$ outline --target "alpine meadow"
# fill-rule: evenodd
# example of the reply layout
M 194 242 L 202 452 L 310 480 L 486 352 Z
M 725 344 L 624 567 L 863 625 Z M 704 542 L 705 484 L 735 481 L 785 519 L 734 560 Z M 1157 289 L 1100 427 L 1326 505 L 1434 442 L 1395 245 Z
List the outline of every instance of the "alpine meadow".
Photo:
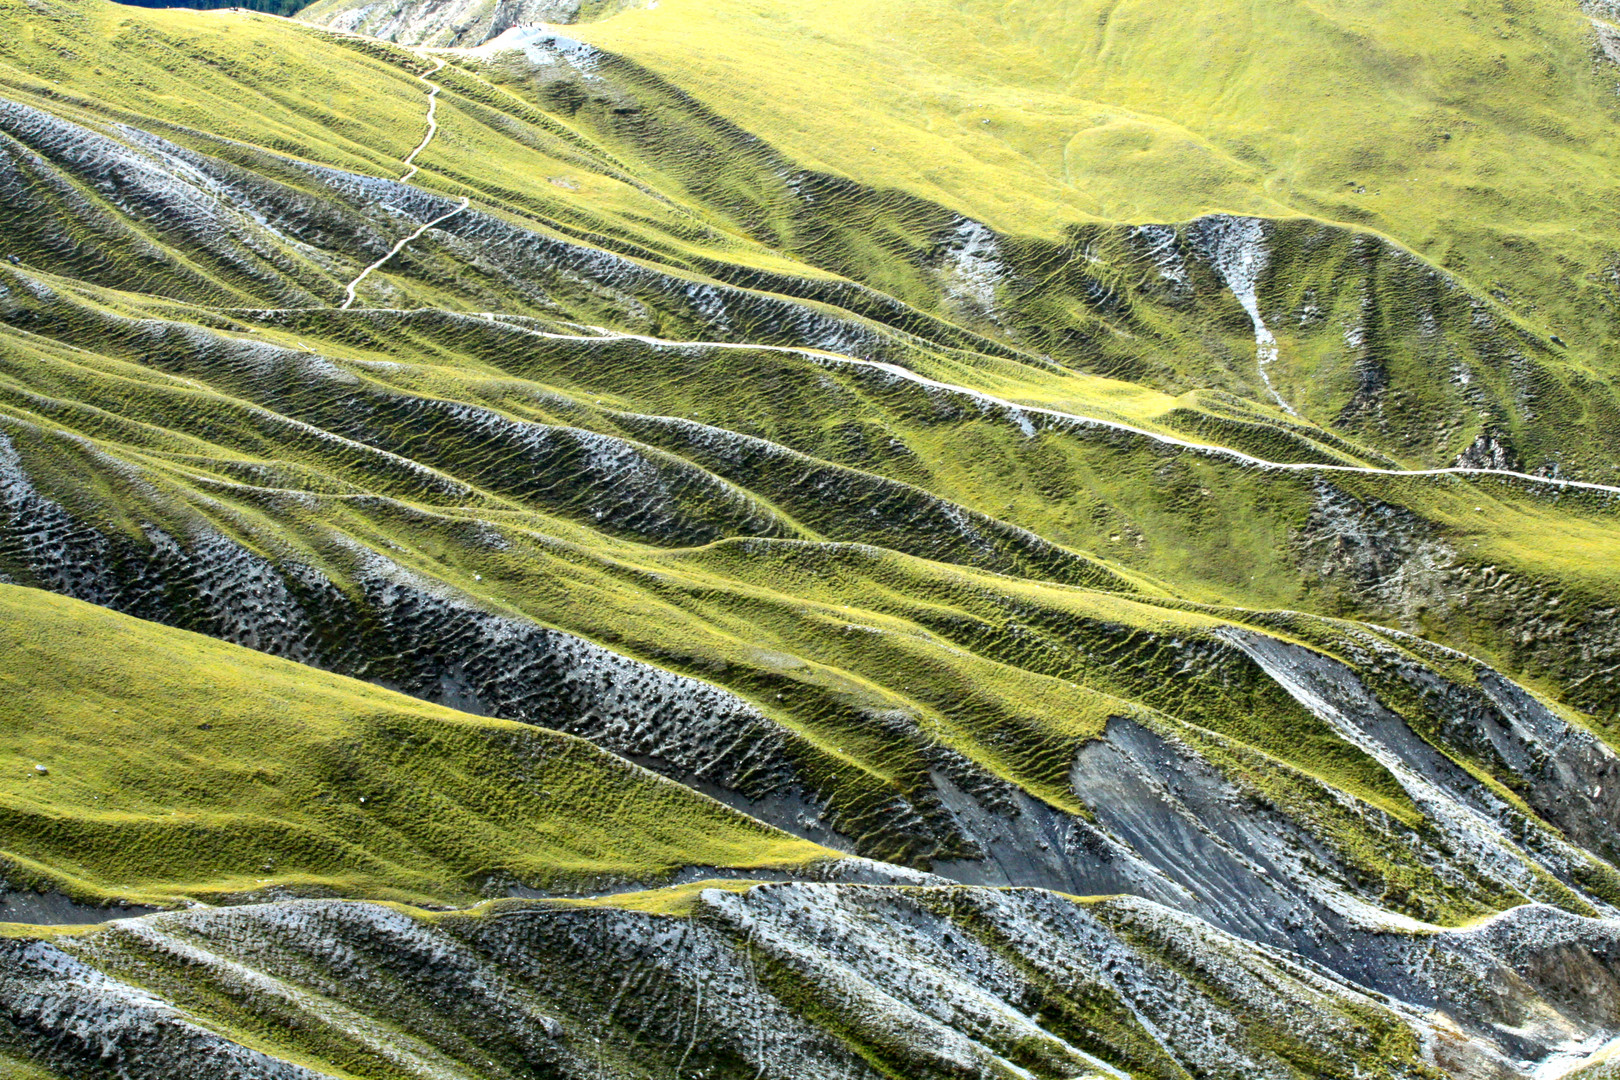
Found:
M 1620 0 L 317 0 L 169 9 L 92 0 L 0 0 L 0 1079 L 59 1080 L 1620 1080 Z

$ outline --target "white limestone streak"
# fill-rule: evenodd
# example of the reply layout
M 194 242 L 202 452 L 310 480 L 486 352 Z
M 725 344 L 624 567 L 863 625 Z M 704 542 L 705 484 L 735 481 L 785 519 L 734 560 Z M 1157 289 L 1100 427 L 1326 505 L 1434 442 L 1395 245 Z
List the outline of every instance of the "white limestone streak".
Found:
M 1145 256 L 1154 266 L 1160 277 L 1174 292 L 1185 293 L 1192 289 L 1191 279 L 1178 247 L 1178 233 L 1172 225 L 1138 225 L 1131 229 L 1131 236 L 1145 244 Z
M 1582 856 L 1571 847 L 1562 852 L 1550 836 L 1539 853 L 1516 842 L 1508 831 L 1509 809 L 1484 788 L 1471 793 L 1455 790 L 1438 779 L 1433 768 L 1424 769 L 1422 760 L 1411 760 L 1400 750 L 1405 727 L 1391 714 L 1386 727 L 1373 712 L 1382 708 L 1347 670 L 1336 673 L 1312 672 L 1303 665 L 1290 663 L 1274 639 L 1252 640 L 1243 633 L 1221 630 L 1216 634 L 1243 652 L 1296 701 L 1335 730 L 1342 739 L 1367 753 L 1390 773 L 1446 841 L 1459 860 L 1485 878 L 1527 896 L 1535 896 L 1539 888 L 1532 864 L 1559 878 L 1557 856 L 1562 854 L 1569 863 L 1578 863 Z M 1431 752 L 1427 744 L 1413 739 L 1417 752 Z M 1298 655 L 1309 658 L 1314 654 L 1295 646 Z M 1600 899 L 1586 897 L 1602 910 Z
M 1227 285 L 1250 318 L 1254 328 L 1258 373 L 1267 390 L 1279 406 L 1290 415 L 1300 415 L 1278 394 L 1269 377 L 1268 366 L 1279 357 L 1278 342 L 1259 312 L 1257 290 L 1258 282 L 1268 263 L 1268 256 L 1263 243 L 1263 225 L 1259 218 L 1211 218 L 1208 240 L 1208 256 L 1213 267 Z
M 1005 276 L 996 235 L 984 225 L 971 219 L 964 218 L 952 234 L 945 250 L 945 260 L 940 272 L 948 295 L 966 314 L 995 320 L 997 287 Z

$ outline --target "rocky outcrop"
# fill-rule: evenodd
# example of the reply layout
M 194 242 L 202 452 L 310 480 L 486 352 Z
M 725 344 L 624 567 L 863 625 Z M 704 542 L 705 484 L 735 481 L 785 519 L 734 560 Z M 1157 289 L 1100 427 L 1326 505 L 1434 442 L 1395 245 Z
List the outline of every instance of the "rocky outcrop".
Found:
M 1292 1076 L 1306 1059 L 1314 1077 L 1528 1076 L 1532 1063 L 1601 1035 L 1620 996 L 1620 943 L 1613 926 L 1529 906 L 1473 931 L 1387 934 L 1368 946 L 1367 969 L 1418 994 L 1411 1001 L 1328 975 L 1145 900 L 1079 902 L 1036 890 L 787 884 L 701 889 L 680 916 L 609 906 L 503 903 L 480 914 L 427 918 L 365 903 L 304 901 L 150 916 L 57 941 L 0 940 L 0 1044 L 71 1075 L 312 1077 L 330 1075 L 482 1078 L 537 1075 L 564 1077 L 955 1077 Z
M 414 0 L 320 0 L 298 11 L 298 19 L 347 33 L 354 33 L 409 46 L 450 47 L 476 47 L 511 29 L 542 24 L 566 24 L 605 16 L 634 4 L 636 0 L 429 0 L 425 3 Z

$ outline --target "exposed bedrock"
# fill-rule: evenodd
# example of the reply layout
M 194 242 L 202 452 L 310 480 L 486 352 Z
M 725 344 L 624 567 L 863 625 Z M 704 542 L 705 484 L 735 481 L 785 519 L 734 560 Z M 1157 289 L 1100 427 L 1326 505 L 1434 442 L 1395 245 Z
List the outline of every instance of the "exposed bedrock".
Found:
M 1620 620 L 1614 604 L 1583 595 L 1580 589 L 1556 581 L 1538 580 L 1515 569 L 1470 558 L 1433 523 L 1404 508 L 1318 482 L 1309 518 L 1291 537 L 1299 567 L 1314 583 L 1316 609 L 1335 613 L 1357 611 L 1422 635 L 1428 624 L 1448 625 L 1491 642 L 1503 664 L 1557 684 L 1568 702 L 1601 718 L 1620 717 Z
M 1620 901 L 1620 766 L 1607 748 L 1500 674 L 1457 660 L 1431 663 L 1350 629 L 1322 630 L 1311 647 L 1238 626 L 1196 637 L 1074 625 L 1010 604 L 991 621 L 944 606 L 910 605 L 941 645 L 1056 679 L 1099 683 L 1123 705 L 1099 737 L 1052 760 L 1083 812 L 1071 815 L 940 741 L 903 710 L 824 700 L 825 712 L 894 755 L 879 767 L 771 713 L 772 683 L 688 662 L 692 656 L 570 634 L 390 557 L 392 541 L 358 538 L 320 515 L 445 511 L 468 550 L 500 548 L 494 514 L 546 513 L 614 537 L 670 549 L 735 537 L 840 540 L 1039 581 L 1126 590 L 1124 577 L 1080 553 L 915 485 L 691 418 L 602 409 L 553 393 L 560 422 L 544 423 L 366 377 L 389 361 L 339 361 L 254 339 L 243 318 L 297 337 L 307 327 L 386 355 L 374 340 L 396 334 L 470 358 L 515 381 L 530 364 L 583 389 L 582 369 L 647 365 L 657 381 L 672 353 L 700 359 L 736 343 L 830 350 L 851 356 L 796 353 L 785 377 L 867 396 L 883 415 L 933 425 L 977 423 L 1025 441 L 1058 437 L 1137 446 L 1147 436 L 1009 405 L 972 390 L 908 377 L 920 351 L 991 345 L 915 311 L 887 310 L 906 330 L 780 290 L 710 282 L 477 209 L 455 215 L 404 253 L 366 301 L 418 305 L 417 286 L 533 316 L 327 311 L 356 271 L 459 203 L 417 188 L 221 145 L 215 158 L 128 128 L 96 132 L 22 105 L 0 107 L 0 184 L 83 224 L 72 251 L 26 212 L 3 218 L 7 241 L 87 281 L 219 305 L 231 333 L 126 312 L 9 269 L 0 309 L 11 328 L 141 370 L 112 392 L 66 381 L 16 389 L 0 422 L 0 575 L 475 711 L 576 733 L 804 837 L 969 883 L 1141 897 L 1153 924 L 1289 950 L 1342 981 L 1446 1013 L 1512 1055 L 1531 1058 L 1604 1029 L 1612 966 L 1579 916 L 1612 915 Z M 1524 656 L 1596 711 L 1614 698 L 1614 620 L 1488 567 L 1463 566 L 1440 533 L 1412 513 L 1321 484 L 1296 548 L 1319 583 L 1341 583 L 1355 610 L 1486 612 L 1485 621 L 1522 626 Z M 1285 374 L 1267 328 L 1293 316 L 1277 309 L 1278 231 L 1233 220 L 1135 233 L 1136 256 L 1160 267 L 1165 305 L 1190 304 L 1217 280 L 1252 323 L 1259 374 Z M 871 1053 L 917 1075 L 1004 1075 L 1006 1067 L 1107 1071 L 1077 1034 L 1053 1042 L 981 1002 L 959 1016 L 853 1028 Z M 1386 799 L 1346 791 L 1296 759 L 1287 764 L 1210 727 L 1260 697 L 1200 704 L 1194 679 L 1264 682 L 1394 781 Z M 992 324 L 1016 279 L 1011 246 L 969 222 L 954 223 L 942 266 L 953 304 Z M 1188 1041 L 1164 1052 L 1190 1070 L 1277 1073 L 1274 1051 L 1194 1049 Z M 1498 961 L 1512 928 L 1566 935 L 1523 970 Z M 811 1011 L 881 1015 L 894 987 L 869 998 L 829 983 Z M 1415 921 L 1455 922 L 1535 902 L 1474 936 L 1418 934 Z M 206 1028 L 168 1015 L 144 1023 L 171 1049 L 206 1045 Z M 693 1041 L 697 989 L 670 990 L 669 1039 Z M 1242 1034 L 1222 1007 L 1162 1022 Z M 1353 448 L 1317 431 L 1286 452 L 1345 455 Z M 1522 983 L 1599 1005 L 1526 1006 Z M 1081 292 L 1124 317 L 1130 298 L 1094 280 Z M 214 393 L 204 414 L 170 392 L 190 379 Z M 1375 351 L 1364 350 L 1365 410 L 1382 394 Z M 754 1072 L 745 1050 L 714 1050 L 713 1069 Z M 709 933 L 734 901 L 720 896 L 695 925 Z M 1448 975 L 1418 954 L 1444 940 Z M 628 337 L 620 331 L 706 339 L 703 345 Z M 989 1043 L 956 1042 L 967 1016 Z M 162 416 L 163 439 L 134 429 Z M 232 1063 L 260 1052 L 214 1047 Z M 773 960 L 790 971 L 802 941 Z
M 1520 1077 L 1523 1062 L 1602 1034 L 1620 990 L 1620 941 L 1612 925 L 1541 907 L 1519 909 L 1478 930 L 1386 935 L 1368 962 L 1429 993 L 1422 1003 L 1393 999 L 1141 898 L 1082 903 L 1042 891 L 799 883 L 702 890 L 685 916 L 508 901 L 485 913 L 425 920 L 370 903 L 298 901 L 148 916 L 54 942 L 0 939 L 0 1049 L 82 1076 L 316 1077 L 341 1062 L 345 1075 L 431 1077 L 952 1077 L 1293 1077 L 1307 1060 L 1312 1077 L 1419 1076 Z
M 448 585 L 415 574 L 381 554 L 345 541 L 352 576 L 342 585 L 310 565 L 269 559 L 199 521 L 181 538 L 149 524 L 138 539 L 85 524 L 31 486 L 10 441 L 0 436 L 0 570 L 12 579 L 378 683 L 471 712 L 530 722 L 575 734 L 717 795 L 791 831 L 846 849 L 863 836 L 866 853 L 913 863 L 976 851 L 926 788 L 910 792 L 864 783 L 860 771 L 829 762 L 827 754 L 726 689 L 638 661 L 591 642 L 519 617 L 489 613 Z
M 1381 236 L 1301 218 L 1055 226 L 1022 238 L 909 194 L 811 170 L 646 68 L 542 28 L 508 36 L 512 50 L 426 54 L 256 16 L 164 16 L 145 30 L 126 9 L 34 1 L 0 101 L 0 577 L 481 713 L 571 733 L 793 833 L 861 856 L 713 882 L 714 867 L 685 865 L 635 895 L 546 896 L 547 870 L 467 872 L 490 903 L 442 912 L 311 895 L 375 886 L 337 875 L 173 912 L 115 906 L 130 877 L 85 872 L 70 841 L 112 821 L 30 802 L 69 839 L 48 867 L 0 837 L 0 1077 L 50 1080 L 517 1080 L 1328 1078 L 1557 1080 L 1620 1035 L 1620 760 L 1604 741 L 1620 708 L 1620 625 L 1607 569 L 1620 412 L 1588 368 L 1599 344 L 1540 337 L 1501 304 Z M 312 18 L 409 43 L 481 40 L 525 21 L 600 15 L 621 0 L 324 0 Z M 364 112 L 265 56 L 284 31 L 298 56 L 371 81 Z M 47 756 L 6 799 L 83 785 L 90 774 Z M 1450 464 L 1541 476 L 1413 473 Z M 523 770 L 508 791 L 558 798 Z M 1499 671 L 1412 634 L 1480 650 Z M 629 869 L 589 890 L 641 890 Z
M 442 0 L 424 5 L 394 2 L 322 3 L 300 11 L 300 19 L 326 24 L 332 29 L 410 45 L 441 46 L 477 46 L 512 27 L 540 23 L 570 23 L 610 13 L 629 5 L 629 0 Z
M 1536 890 L 1537 867 L 1568 885 L 1577 885 L 1597 860 L 1521 809 L 1420 736 L 1401 718 L 1380 702 L 1350 667 L 1313 650 L 1250 631 L 1232 630 L 1225 633 L 1304 706 L 1388 769 L 1424 814 L 1442 844 L 1459 853 L 1470 853 L 1480 872 L 1528 895 Z M 1587 733 L 1577 730 L 1523 693 L 1493 701 L 1499 708 L 1480 717 L 1480 728 L 1518 746 L 1515 756 L 1527 766 L 1533 761 L 1549 807 L 1568 802 L 1567 785 L 1581 791 L 1575 798 L 1589 803 L 1615 765 L 1614 754 Z M 1613 848 L 1616 824 L 1611 816 L 1606 823 L 1582 823 L 1578 832 L 1600 839 L 1599 852 Z M 1564 774 L 1541 768 L 1568 744 L 1560 756 Z M 1553 821 L 1565 816 L 1578 807 L 1556 809 Z M 1487 674 L 1486 678 L 1500 684 L 1500 677 Z

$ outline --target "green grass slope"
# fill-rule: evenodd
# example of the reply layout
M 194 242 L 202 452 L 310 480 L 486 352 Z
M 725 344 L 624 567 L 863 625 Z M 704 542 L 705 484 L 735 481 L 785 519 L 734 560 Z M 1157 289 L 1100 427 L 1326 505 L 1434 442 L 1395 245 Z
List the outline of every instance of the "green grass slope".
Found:
M 89 0 L 0 0 L 0 267 L 0 855 L 5 882 L 96 900 L 216 904 L 97 929 L 0 929 L 0 1059 L 78 1076 L 199 1073 L 358 1076 L 1247 1076 L 1508 1076 L 1612 1028 L 1620 821 L 1620 431 L 1605 306 L 1612 79 L 1590 21 L 1551 5 L 1324 4 L 803 4 L 667 0 L 577 30 L 516 33 L 500 48 L 427 51 L 251 12 L 144 10 Z M 924 887 L 726 883 L 560 902 L 512 896 L 664 879 L 691 865 L 793 878 L 862 875 Z M 473 29 L 511 13 L 475 2 L 425 13 Z M 368 28 L 407 27 L 412 13 L 390 6 Z
M 1151 4 L 891 5 L 876 13 L 836 1 L 780 10 L 746 2 L 641 8 L 579 29 L 576 36 L 649 70 L 808 171 L 845 177 L 882 196 L 865 200 L 875 213 L 918 222 L 908 199 L 948 208 L 1012 238 L 1046 238 L 1040 265 L 997 287 L 998 301 L 1021 314 L 987 327 L 1091 371 L 1126 373 L 1165 389 L 1214 385 L 1274 404 L 1255 376 L 1254 348 L 1209 340 L 1222 315 L 1206 310 L 1196 327 L 1169 327 L 1130 295 L 1157 276 L 1093 224 L 1171 222 L 1223 210 L 1277 221 L 1259 266 L 1259 308 L 1280 343 L 1270 379 L 1299 414 L 1404 459 L 1445 465 L 1480 438 L 1516 445 L 1507 456 L 1531 469 L 1559 465 L 1599 480 L 1615 476 L 1615 222 L 1609 210 L 1617 68 L 1600 43 L 1615 32 L 1552 0 L 1489 10 L 1449 5 L 1199 5 L 1191 13 Z M 1494 376 L 1463 360 L 1450 331 L 1496 323 L 1527 328 L 1542 344 L 1497 355 Z M 645 141 L 645 115 L 620 111 L 596 119 L 610 137 Z M 1467 316 L 1435 319 L 1433 305 L 1456 287 L 1480 301 Z M 703 140 L 668 139 L 668 159 L 702 154 Z M 1005 264 L 1041 246 L 1031 239 L 1001 245 Z M 695 178 L 704 191 L 723 183 L 709 168 Z M 1076 306 L 1087 291 L 1111 303 Z
M 1488 433 L 1535 467 L 1601 478 L 1617 429 L 1553 344 L 1495 301 L 1365 230 L 1217 217 L 1147 229 L 1093 221 L 1059 237 L 993 231 L 938 202 L 808 168 L 647 67 L 540 34 L 518 51 L 425 54 L 259 15 L 134 9 L 60 0 L 4 45 L 0 235 L 15 260 L 0 271 L 0 574 L 435 700 L 588 737 L 803 835 L 912 865 L 986 874 L 1011 820 L 1039 881 L 1079 889 L 1040 828 L 1080 830 L 1110 811 L 1075 771 L 1117 751 L 1146 773 L 1196 758 L 1321 851 L 1331 888 L 1415 918 L 1454 923 L 1533 898 L 1588 912 L 1614 894 L 1612 837 L 1583 823 L 1607 811 L 1601 742 L 1620 708 L 1619 565 L 1614 492 L 1503 474 L 1410 474 L 1403 467 L 1448 463 Z M 1254 304 L 1286 347 L 1313 351 L 1309 379 L 1274 361 L 1272 399 L 1261 379 L 1240 271 L 1263 248 Z M 1402 636 L 1405 631 L 1470 650 L 1543 694 L 1500 691 L 1495 674 Z M 1458 802 L 1489 807 L 1488 859 L 1472 854 Z M 1368 732 L 1393 716 L 1419 734 L 1395 752 Z M 1215 854 L 1157 851 L 1153 873 L 1176 873 Z M 1547 758 L 1479 732 L 1532 727 Z M 1312 707 L 1322 669 L 1354 717 Z M 1353 315 L 1364 332 L 1358 358 L 1331 351 Z
M 799 159 L 869 183 L 918 193 L 1008 232 L 1056 235 L 1077 220 L 1174 221 L 1217 210 L 1358 224 L 1384 233 L 1483 288 L 1501 289 L 1520 314 L 1575 341 L 1584 360 L 1602 366 L 1612 344 L 1616 82 L 1620 76 L 1588 14 L 1564 0 L 1507 3 L 1209 2 L 1170 8 L 1150 0 L 947 4 L 924 0 L 882 6 L 823 0 L 786 9 L 757 0 L 671 0 L 574 29 L 575 36 L 647 65 Z
M 1191 298 L 1164 286 L 1153 240 L 1081 213 L 1050 229 L 987 213 L 994 250 L 984 259 L 952 199 L 921 198 L 893 175 L 837 165 L 840 176 L 771 127 L 769 109 L 728 113 L 723 96 L 683 94 L 680 78 L 599 53 L 575 64 L 562 51 L 537 49 L 534 62 L 446 55 L 437 136 L 418 159 L 417 182 L 456 195 L 472 193 L 538 226 L 693 275 L 831 302 L 951 345 L 1055 359 L 1086 371 L 1127 377 L 1180 398 L 1170 424 L 1191 435 L 1254 439 L 1215 399 L 1184 397 L 1202 387 L 1253 399 L 1265 425 L 1290 424 L 1260 381 L 1248 319 L 1220 280 L 1194 266 Z M 1619 454 L 1613 381 L 1579 344 L 1590 336 L 1566 331 L 1579 356 L 1551 343 L 1544 320 L 1528 336 L 1486 280 L 1448 277 L 1373 233 L 1330 231 L 1325 251 L 1318 223 L 1301 217 L 1280 224 L 1259 286 L 1264 310 L 1283 347 L 1272 377 L 1295 409 L 1315 423 L 1298 433 L 1338 454 L 1347 435 L 1367 451 L 1422 465 L 1446 465 L 1482 438 L 1506 444 L 1514 465 L 1610 480 Z M 22 33 L 4 45 L 0 81 L 61 108 L 99 107 L 152 119 L 165 137 L 256 169 L 266 164 L 218 136 L 373 175 L 392 176 L 423 133 L 425 57 L 363 39 L 301 33 L 297 25 L 263 16 L 64 3 L 37 19 L 18 12 Z M 243 267 L 135 272 L 140 256 L 87 243 L 84 228 L 34 212 L 36 238 L 8 237 L 12 251 L 48 267 L 95 263 L 97 281 L 220 301 L 233 292 L 266 293 L 242 279 Z M 466 277 L 401 291 L 396 273 L 370 277 L 373 301 L 512 308 L 508 288 Z M 306 253 L 286 252 L 285 281 L 264 298 L 276 303 L 332 302 L 362 264 L 308 265 Z M 1216 202 L 1198 208 L 1166 207 L 1159 220 L 1237 204 Z M 95 66 L 63 64 L 61 50 L 100 57 Z M 573 312 L 584 321 L 614 321 L 598 307 Z M 594 33 L 643 16 L 633 13 L 592 27 Z M 341 88 L 366 85 L 363 109 Z M 665 321 L 664 336 L 687 336 L 689 329 Z M 985 188 L 1027 191 L 1028 179 Z
M 572 738 L 527 725 L 470 716 L 370 685 L 36 590 L 0 584 L 0 871 L 12 885 L 57 888 L 88 902 L 112 896 L 147 904 L 291 894 L 367 896 L 433 904 L 462 903 L 514 887 L 564 889 L 657 879 L 685 866 L 796 870 L 836 854 L 775 830 Z

